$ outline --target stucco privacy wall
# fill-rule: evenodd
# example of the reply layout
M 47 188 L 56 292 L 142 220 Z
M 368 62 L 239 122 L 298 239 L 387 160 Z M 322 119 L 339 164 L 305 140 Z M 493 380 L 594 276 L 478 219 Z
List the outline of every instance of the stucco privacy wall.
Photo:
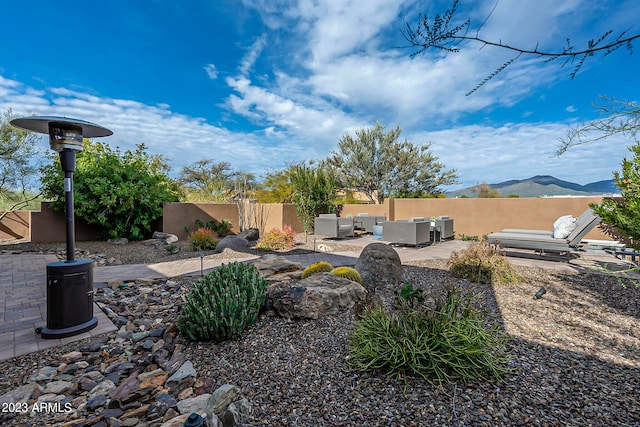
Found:
M 502 198 L 480 199 L 469 198 L 451 199 L 387 199 L 383 205 L 344 205 L 341 214 L 355 216 L 362 212 L 371 215 L 384 215 L 390 220 L 447 215 L 453 218 L 456 235 L 479 236 L 506 228 L 522 228 L 551 230 L 553 222 L 560 216 L 568 214 L 578 216 L 592 203 L 601 203 L 602 197 L 569 197 L 565 198 Z M 50 210 L 48 203 L 42 203 L 41 211 L 20 211 L 9 214 L 0 224 L 0 239 L 29 238 L 34 242 L 64 242 L 66 238 L 66 227 L 64 214 Z M 158 229 L 178 235 L 182 239 L 186 238 L 184 226 L 195 229 L 195 220 L 199 219 L 205 223 L 213 218 L 230 220 L 234 226 L 233 231 L 238 232 L 238 213 L 236 204 L 190 203 L 169 203 L 164 206 L 164 215 Z M 267 231 L 273 228 L 280 228 L 285 224 L 290 225 L 299 233 L 304 231 L 292 204 L 256 204 L 253 212 L 260 212 L 263 219 L 260 224 Z M 99 237 L 99 230 L 76 218 L 76 241 L 93 240 Z M 609 239 L 597 229 L 586 235 L 590 239 Z
M 188 237 L 183 227 L 187 226 L 191 230 L 195 230 L 195 220 L 199 219 L 205 223 L 215 218 L 217 220 L 228 219 L 233 225 L 232 231 L 236 233 L 240 232 L 238 224 L 238 208 L 236 204 L 198 203 L 169 203 L 164 205 L 164 210 L 162 222 L 162 228 L 164 232 L 175 234 L 181 239 Z M 302 232 L 303 228 L 298 218 L 294 205 L 273 203 L 271 204 L 252 204 L 251 208 L 245 206 L 246 223 L 268 231 L 274 228 L 281 229 L 283 225 L 290 225 L 298 232 Z
M 554 221 L 560 216 L 570 214 L 577 217 L 587 209 L 590 203 L 598 203 L 602 202 L 602 197 L 556 197 L 552 198 L 473 198 L 439 199 L 435 198 L 423 199 L 393 199 L 385 200 L 385 205 L 387 218 L 392 220 L 407 219 L 414 217 L 427 217 L 447 215 L 454 219 L 454 227 L 457 238 L 463 234 L 469 236 L 480 236 L 507 228 L 517 228 L 551 230 Z M 374 210 L 365 205 L 345 205 L 342 212 L 342 216 L 349 214 L 354 216 L 358 213 L 368 211 L 370 215 Z M 587 239 L 611 239 L 597 228 L 586 235 Z
M 177 235 L 180 239 L 184 239 L 188 236 L 185 230 L 185 225 L 190 230 L 196 230 L 196 219 L 206 223 L 214 219 L 220 221 L 227 218 L 233 225 L 232 231 L 236 233 L 240 231 L 238 225 L 238 209 L 236 204 L 228 203 L 166 203 L 163 208 L 162 231 Z
M 0 240 L 7 240 L 29 238 L 29 234 L 31 217 L 31 211 L 15 211 L 7 214 L 0 223 Z M 4 212 L 0 211 L 0 215 Z

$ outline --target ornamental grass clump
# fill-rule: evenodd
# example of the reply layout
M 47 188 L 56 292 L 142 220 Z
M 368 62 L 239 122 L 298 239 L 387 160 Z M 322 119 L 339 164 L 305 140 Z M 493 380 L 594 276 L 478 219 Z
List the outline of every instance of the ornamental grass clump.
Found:
M 486 284 L 499 285 L 517 283 L 523 280 L 506 258 L 495 247 L 484 241 L 476 243 L 461 251 L 454 251 L 451 255 L 448 263 L 451 273 L 454 277 L 463 278 L 473 282 Z
M 323 261 L 318 261 L 318 262 L 311 264 L 302 271 L 301 278 L 302 279 L 312 276 L 314 274 L 324 272 L 331 272 L 334 268 L 329 262 Z
M 441 385 L 458 381 L 502 379 L 508 371 L 506 364 L 506 336 L 497 325 L 485 327 L 482 313 L 471 305 L 472 297 L 462 297 L 456 288 L 448 288 L 444 296 L 430 306 L 419 302 L 422 293 L 414 292 L 405 285 L 407 298 L 397 296 L 397 310 L 390 314 L 380 307 L 368 308 L 358 323 L 350 339 L 349 353 L 347 362 L 351 369 L 358 371 L 380 370 L 406 378 L 410 374 L 417 374 L 429 382 Z
M 291 226 L 285 225 L 280 229 L 274 228 L 259 239 L 255 247 L 256 249 L 267 250 L 286 250 L 294 248 L 296 245 L 296 233 Z
M 194 284 L 183 305 L 177 321 L 177 328 L 190 339 L 196 341 L 206 341 L 211 340 L 217 342 L 236 338 L 250 325 L 256 321 L 259 312 L 266 299 L 265 290 L 267 286 L 267 282 L 259 273 L 255 266 L 237 262 L 224 264 L 205 276 Z

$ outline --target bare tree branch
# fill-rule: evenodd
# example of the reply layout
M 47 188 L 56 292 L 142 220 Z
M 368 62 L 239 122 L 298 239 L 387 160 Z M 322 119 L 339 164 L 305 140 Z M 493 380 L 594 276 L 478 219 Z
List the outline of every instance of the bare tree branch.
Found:
M 590 56 L 603 52 L 603 56 L 607 56 L 621 47 L 625 45 L 630 55 L 633 54 L 632 41 L 640 38 L 640 34 L 628 35 L 626 30 L 619 34 L 613 41 L 605 42 L 614 31 L 609 30 L 596 39 L 592 39 L 587 42 L 587 47 L 581 50 L 576 50 L 568 37 L 565 45 L 560 51 L 550 51 L 540 50 L 537 45 L 532 49 L 522 48 L 498 41 L 487 40 L 479 36 L 479 31 L 489 18 L 495 9 L 495 5 L 490 13 L 473 35 L 469 35 L 470 20 L 468 19 L 457 25 L 452 23 L 459 1 L 453 0 L 452 6 L 442 14 L 436 14 L 431 23 L 427 16 L 422 14 L 419 17 L 419 22 L 414 28 L 406 21 L 401 33 L 409 44 L 408 48 L 418 49 L 411 54 L 412 57 L 421 54 L 433 48 L 450 54 L 460 52 L 459 44 L 466 41 L 480 43 L 482 47 L 489 46 L 497 47 L 515 52 L 516 56 L 499 67 L 472 90 L 468 92 L 467 96 L 472 94 L 522 56 L 533 56 L 553 61 L 560 58 L 564 58 L 563 67 L 568 64 L 576 64 L 570 75 L 572 80 Z

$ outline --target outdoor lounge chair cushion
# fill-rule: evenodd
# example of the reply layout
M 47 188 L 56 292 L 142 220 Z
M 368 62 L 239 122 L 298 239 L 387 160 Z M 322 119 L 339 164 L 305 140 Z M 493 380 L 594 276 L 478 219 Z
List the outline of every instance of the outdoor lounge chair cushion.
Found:
M 559 218 L 554 224 L 553 237 L 562 239 L 568 237 L 575 229 L 577 225 L 576 218 L 570 215 Z

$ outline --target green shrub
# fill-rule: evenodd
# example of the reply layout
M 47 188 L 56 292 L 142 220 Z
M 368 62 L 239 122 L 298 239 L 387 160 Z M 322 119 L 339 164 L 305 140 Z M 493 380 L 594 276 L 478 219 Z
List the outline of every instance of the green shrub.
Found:
M 78 152 L 74 181 L 75 216 L 90 223 L 101 226 L 107 238 L 125 237 L 131 240 L 139 240 L 150 234 L 157 221 L 163 214 L 163 203 L 178 201 L 181 194 L 180 186 L 168 175 L 170 168 L 163 156 L 149 154 L 144 144 L 137 145 L 135 151 L 121 152 L 118 148 L 112 149 L 109 144 L 84 139 L 84 151 Z M 65 208 L 65 194 L 63 174 L 58 156 L 54 156 L 49 163 L 41 167 L 41 189 L 44 199 L 52 201 L 51 208 L 62 212 Z
M 358 271 L 351 267 L 345 266 L 337 267 L 330 271 L 330 274 L 340 277 L 362 284 L 362 279 Z
M 177 321 L 177 326 L 189 339 L 199 341 L 212 340 L 217 342 L 238 337 L 244 329 L 256 321 L 260 309 L 266 299 L 265 290 L 267 286 L 267 282 L 253 265 L 235 262 L 217 268 L 194 284 L 183 305 Z
M 296 233 L 289 225 L 284 225 L 282 230 L 274 228 L 259 239 L 256 245 L 256 249 L 267 250 L 285 250 L 293 248 L 296 246 Z
M 215 249 L 217 245 L 218 241 L 216 233 L 212 230 L 208 228 L 199 228 L 189 234 L 188 238 L 194 250 L 202 250 Z
M 367 309 L 355 329 L 350 339 L 348 363 L 352 370 L 365 371 L 377 369 L 403 377 L 409 374 L 417 374 L 429 382 L 448 383 L 478 379 L 501 379 L 507 372 L 505 351 L 506 335 L 495 325 L 490 328 L 484 326 L 482 313 L 472 307 L 470 297 L 462 298 L 456 289 L 447 289 L 445 297 L 436 302 L 433 308 L 398 298 L 398 311 L 391 314 L 380 308 Z
M 504 256 L 500 254 L 498 249 L 492 246 L 487 242 L 484 241 L 473 244 L 463 251 L 453 251 L 448 262 L 451 274 L 456 277 L 463 278 L 473 282 L 496 285 L 516 283 L 523 279 L 517 274 L 512 266 Z
M 199 219 L 195 219 L 195 224 L 197 228 L 205 228 L 213 230 L 217 236 L 224 237 L 228 235 L 233 228 L 233 224 L 229 220 L 225 219 L 219 221 L 214 218 L 210 221 L 206 223 Z M 187 234 L 191 233 L 189 227 L 185 226 L 184 229 Z
M 314 274 L 322 272 L 330 272 L 335 268 L 328 262 L 324 261 L 320 261 L 315 263 L 311 264 L 303 270 L 301 277 L 303 279 L 308 277 Z

